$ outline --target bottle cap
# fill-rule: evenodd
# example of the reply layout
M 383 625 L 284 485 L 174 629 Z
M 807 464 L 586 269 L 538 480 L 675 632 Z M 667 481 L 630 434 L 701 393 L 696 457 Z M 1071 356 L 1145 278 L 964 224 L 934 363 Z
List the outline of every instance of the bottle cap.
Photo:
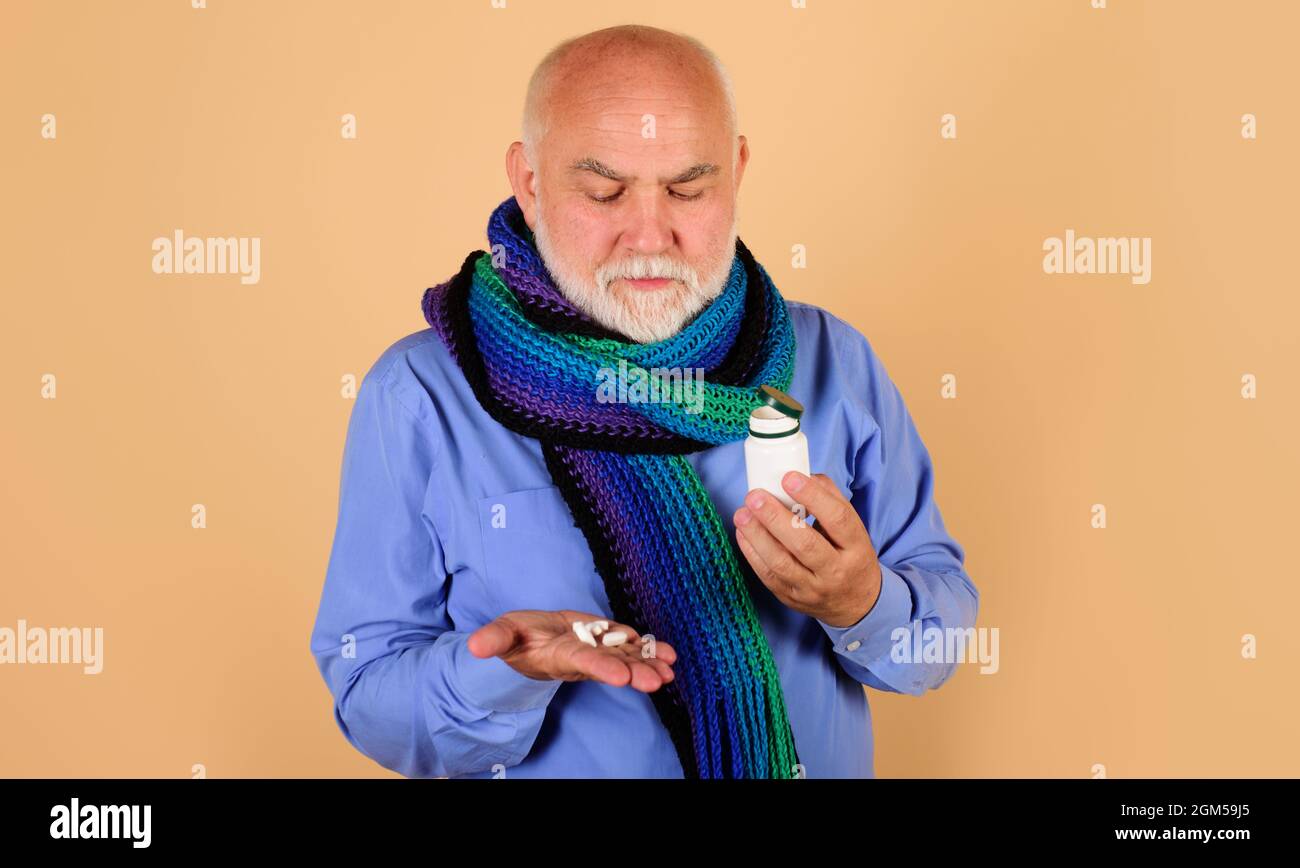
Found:
M 769 406 L 786 416 L 796 420 L 800 419 L 804 411 L 803 405 L 787 394 L 769 385 L 764 384 L 759 387 L 758 395 L 763 405 Z

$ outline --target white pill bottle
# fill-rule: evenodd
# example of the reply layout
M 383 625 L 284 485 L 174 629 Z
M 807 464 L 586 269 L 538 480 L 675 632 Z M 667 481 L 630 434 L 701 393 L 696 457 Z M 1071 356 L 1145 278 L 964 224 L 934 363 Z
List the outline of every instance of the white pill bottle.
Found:
M 758 391 L 762 404 L 751 413 L 749 420 L 749 435 L 744 444 L 748 489 L 762 489 L 771 493 L 788 509 L 795 510 L 795 503 L 781 485 L 782 476 L 794 469 L 808 476 L 810 470 L 807 438 L 800 429 L 800 419 L 804 410 L 802 404 L 783 392 L 768 385 L 761 385 Z

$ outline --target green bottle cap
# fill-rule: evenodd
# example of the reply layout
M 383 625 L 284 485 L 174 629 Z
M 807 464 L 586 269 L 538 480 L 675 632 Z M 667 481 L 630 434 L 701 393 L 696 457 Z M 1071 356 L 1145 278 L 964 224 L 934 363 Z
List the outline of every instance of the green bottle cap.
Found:
M 764 384 L 759 387 L 758 395 L 762 403 L 775 409 L 786 416 L 798 420 L 805 410 L 802 404 L 787 394 L 769 385 Z

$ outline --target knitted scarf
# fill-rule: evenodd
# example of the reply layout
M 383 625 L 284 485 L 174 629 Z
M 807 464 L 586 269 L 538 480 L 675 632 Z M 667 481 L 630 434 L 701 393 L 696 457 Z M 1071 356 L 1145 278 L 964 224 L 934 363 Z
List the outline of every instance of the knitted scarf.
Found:
M 675 648 L 674 680 L 649 695 L 689 778 L 795 778 L 797 756 L 776 667 L 747 590 L 734 547 L 687 454 L 744 438 L 761 383 L 787 390 L 794 368 L 794 334 L 785 304 L 768 275 L 738 238 L 726 288 L 674 337 L 641 345 L 597 324 L 571 304 L 553 282 L 513 195 L 493 210 L 487 232 L 492 252 L 471 251 L 456 277 L 424 291 L 422 311 L 460 367 L 482 407 L 506 428 L 541 441 L 547 468 L 588 543 L 616 619 Z M 601 392 L 612 370 L 703 369 L 702 399 L 620 402 Z M 660 398 L 685 394 L 665 387 Z

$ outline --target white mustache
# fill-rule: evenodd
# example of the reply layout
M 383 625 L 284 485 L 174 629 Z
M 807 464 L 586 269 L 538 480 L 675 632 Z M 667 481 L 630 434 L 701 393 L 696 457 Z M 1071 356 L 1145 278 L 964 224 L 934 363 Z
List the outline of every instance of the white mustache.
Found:
M 622 278 L 638 279 L 665 278 L 676 280 L 692 288 L 698 286 L 698 276 L 693 268 L 667 257 L 636 257 L 636 258 L 602 266 L 596 272 L 597 284 L 606 289 L 615 280 Z

